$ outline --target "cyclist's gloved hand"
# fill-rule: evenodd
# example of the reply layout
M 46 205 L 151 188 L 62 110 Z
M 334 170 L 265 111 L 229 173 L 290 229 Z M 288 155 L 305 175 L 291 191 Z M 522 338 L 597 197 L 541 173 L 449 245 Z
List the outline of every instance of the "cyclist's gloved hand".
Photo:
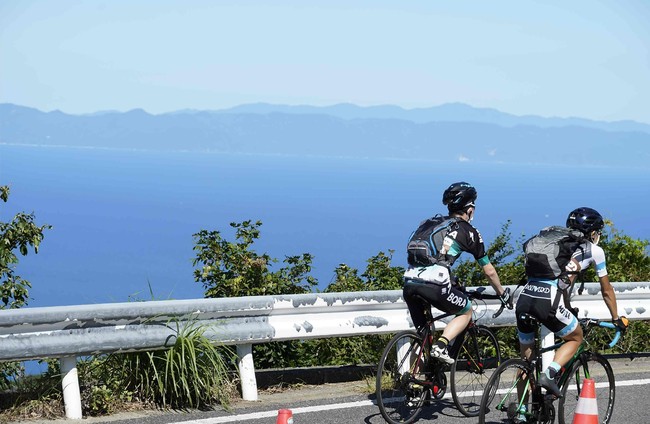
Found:
M 512 309 L 513 307 L 511 303 L 510 305 L 510 288 L 505 288 L 504 292 L 500 295 L 500 300 L 504 306 L 508 308 L 508 309 Z
M 579 308 L 575 307 L 568 307 L 569 311 L 577 318 L 578 318 Z
M 621 316 L 617 319 L 612 321 L 613 324 L 620 330 L 621 334 L 625 334 L 626 331 L 629 324 L 629 320 L 624 316 Z

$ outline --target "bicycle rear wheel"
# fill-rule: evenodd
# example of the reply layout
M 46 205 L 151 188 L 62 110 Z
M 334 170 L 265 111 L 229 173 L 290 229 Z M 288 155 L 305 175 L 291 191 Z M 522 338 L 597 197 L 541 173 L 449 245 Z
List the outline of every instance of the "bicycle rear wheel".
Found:
M 499 366 L 491 376 L 487 383 L 481 402 L 479 414 L 479 424 L 515 423 L 520 411 L 520 407 L 526 405 L 524 400 L 519 397 L 517 387 L 520 386 L 522 393 L 526 392 L 527 384 L 526 378 L 531 371 L 530 364 L 523 360 L 519 359 L 509 359 Z
M 468 417 L 478 416 L 480 408 L 481 399 L 489 378 L 493 371 L 500 365 L 501 359 L 499 345 L 495 336 L 488 328 L 481 326 L 476 326 L 467 330 L 464 339 L 455 356 L 455 361 L 451 366 L 450 374 L 452 395 L 455 405 L 462 414 Z
M 413 422 L 418 416 L 428 395 L 428 389 L 414 380 L 424 380 L 425 366 L 429 353 L 423 351 L 423 338 L 414 331 L 406 331 L 397 334 L 389 342 L 384 350 L 378 367 L 376 381 L 376 394 L 378 406 L 383 417 L 389 424 L 407 424 Z
M 608 361 L 598 353 L 586 352 L 577 359 L 571 369 L 567 380 L 562 387 L 562 397 L 559 402 L 558 408 L 559 424 L 571 424 L 573 419 L 583 384 L 585 378 L 594 378 L 596 385 L 596 397 L 597 401 L 599 422 L 603 424 L 607 424 L 610 422 L 613 410 L 615 398 L 615 381 L 612 369 Z

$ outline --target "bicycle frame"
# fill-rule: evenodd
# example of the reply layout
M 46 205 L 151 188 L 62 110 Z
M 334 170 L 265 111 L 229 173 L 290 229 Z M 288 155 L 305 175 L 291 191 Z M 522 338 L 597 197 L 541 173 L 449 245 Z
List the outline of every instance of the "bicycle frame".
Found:
M 427 346 L 427 354 L 428 355 L 429 347 L 433 344 L 433 340 L 431 338 L 434 331 L 434 323 L 440 320 L 454 315 L 454 313 L 443 313 L 434 317 L 432 314 L 430 309 L 425 309 L 425 315 L 427 319 L 427 328 L 423 335 L 427 339 L 423 341 L 423 346 Z M 449 348 L 449 353 L 453 358 L 459 349 L 460 349 L 466 333 L 472 328 L 476 326 L 476 320 L 473 312 L 471 320 L 465 329 L 457 336 L 452 344 Z M 470 301 L 489 299 L 499 299 L 499 295 L 483 294 L 483 290 L 466 291 Z M 497 312 L 493 314 L 493 318 L 497 318 L 503 311 L 506 306 L 502 304 Z M 404 362 L 403 355 L 400 355 L 400 361 Z M 400 369 L 401 372 L 411 371 L 406 369 Z M 421 356 L 417 361 L 424 360 Z M 427 362 L 430 358 L 426 358 Z M 511 303 L 513 299 L 511 296 Z M 421 382 L 416 380 L 419 383 L 423 383 Z
M 431 388 L 436 398 L 439 390 L 443 395 L 446 390 L 447 382 L 443 372 L 447 369 L 447 365 L 436 361 L 432 361 L 430 354 L 431 347 L 434 343 L 433 336 L 435 329 L 434 325 L 436 321 L 455 315 L 452 313 L 442 313 L 433 317 L 430 309 L 426 309 L 425 313 L 427 324 L 426 328 L 422 330 L 422 350 L 413 364 L 406 363 L 406 356 L 410 347 L 406 344 L 400 347 L 398 351 L 398 357 L 400 362 L 399 371 L 402 373 L 408 373 L 410 382 Z M 449 347 L 449 353 L 451 357 L 455 357 L 462 346 L 468 331 L 478 335 L 478 326 L 473 312 L 472 317 L 470 321 L 463 331 L 457 336 Z M 483 294 L 483 290 L 467 291 L 470 301 L 488 299 L 499 299 L 499 295 Z M 500 309 L 492 316 L 496 317 L 501 314 L 506 305 L 501 305 Z M 481 370 L 486 367 L 486 364 L 473 364 L 477 370 Z M 475 335 L 472 338 L 475 350 L 478 351 L 478 344 Z M 434 376 L 433 381 L 426 379 L 427 376 Z M 417 378 L 417 376 L 425 376 L 425 381 Z M 498 366 L 499 362 L 493 365 Z
M 587 334 L 585 334 L 582 342 L 575 353 L 565 366 L 563 371 L 566 370 L 571 370 L 576 361 L 580 358 L 589 354 L 590 350 L 588 349 Z M 600 327 L 612 329 L 618 329 L 615 325 L 611 323 L 593 319 L 585 321 L 584 328 L 588 328 L 590 325 L 595 324 Z M 554 350 L 564 344 L 564 340 L 563 342 L 557 343 L 552 346 L 544 348 L 540 350 L 540 355 L 549 351 Z M 561 388 L 571 376 L 570 376 L 568 372 L 563 372 L 558 383 Z M 616 345 L 620 337 L 620 331 L 616 331 L 615 336 L 609 344 L 610 349 L 611 348 Z M 587 366 L 586 369 L 587 373 L 586 378 L 590 378 L 589 370 Z
M 535 344 L 534 342 L 530 363 L 536 366 L 534 368 L 541 368 L 542 356 L 544 353 L 554 351 L 566 343 L 564 340 L 563 340 L 552 345 L 541 348 L 539 346 L 539 338 L 536 334 Z M 584 353 L 588 352 L 588 342 L 587 342 L 586 333 L 582 342 L 579 346 L 576 352 L 564 367 L 565 370 L 571 369 L 576 360 L 581 357 Z M 615 325 L 611 323 L 593 319 L 584 319 L 581 323 L 583 328 L 587 328 L 591 325 L 595 324 L 600 327 L 612 329 L 617 329 Z M 610 349 L 616 344 L 620 338 L 620 331 L 617 331 L 615 336 L 609 344 Z M 567 377 L 564 372 L 559 382 L 560 387 L 563 384 Z M 541 371 L 540 369 L 536 374 L 536 378 Z

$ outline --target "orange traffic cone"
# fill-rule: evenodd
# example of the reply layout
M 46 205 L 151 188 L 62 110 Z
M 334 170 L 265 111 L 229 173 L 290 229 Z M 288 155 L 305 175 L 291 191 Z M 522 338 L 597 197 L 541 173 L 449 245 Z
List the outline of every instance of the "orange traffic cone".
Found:
M 594 379 L 584 379 L 582 388 L 576 408 L 573 420 L 573 424 L 599 424 L 597 401 L 595 393 L 595 383 Z
M 293 424 L 293 420 L 292 411 L 288 409 L 281 409 L 278 411 L 278 415 L 277 419 L 276 424 Z

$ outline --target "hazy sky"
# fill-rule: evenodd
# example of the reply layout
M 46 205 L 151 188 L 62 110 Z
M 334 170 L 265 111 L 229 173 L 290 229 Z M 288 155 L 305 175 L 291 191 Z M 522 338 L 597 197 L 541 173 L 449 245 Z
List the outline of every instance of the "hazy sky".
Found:
M 500 1 L 428 0 L 424 1 L 342 0 L 251 1 L 183 0 L 0 0 L 0 103 L 14 103 L 47 111 L 58 109 L 70 113 L 142 108 L 153 114 L 182 109 L 221 109 L 252 102 L 321 105 L 349 102 L 364 106 L 394 103 L 405 108 L 425 107 L 460 101 L 478 107 L 488 107 L 519 115 L 574 116 L 602 120 L 632 119 L 650 124 L 650 2 L 646 0 Z

